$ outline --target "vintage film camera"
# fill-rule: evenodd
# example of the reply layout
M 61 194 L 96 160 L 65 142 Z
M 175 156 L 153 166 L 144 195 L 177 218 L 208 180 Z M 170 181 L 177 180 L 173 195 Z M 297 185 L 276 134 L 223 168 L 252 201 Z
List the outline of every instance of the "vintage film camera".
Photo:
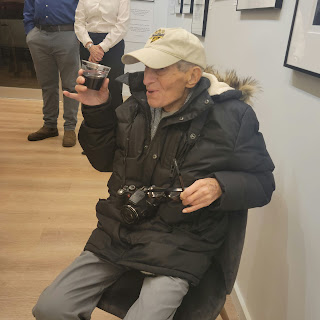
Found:
M 154 186 L 137 188 L 133 185 L 125 186 L 117 191 L 117 196 L 124 201 L 120 212 L 123 219 L 125 223 L 130 224 L 135 224 L 140 222 L 141 220 L 153 217 L 155 214 L 160 203 L 167 201 L 180 201 L 180 193 L 184 191 L 184 185 L 181 174 L 179 170 L 178 165 L 176 159 L 173 160 L 173 165 L 180 180 L 181 188 L 161 188 Z

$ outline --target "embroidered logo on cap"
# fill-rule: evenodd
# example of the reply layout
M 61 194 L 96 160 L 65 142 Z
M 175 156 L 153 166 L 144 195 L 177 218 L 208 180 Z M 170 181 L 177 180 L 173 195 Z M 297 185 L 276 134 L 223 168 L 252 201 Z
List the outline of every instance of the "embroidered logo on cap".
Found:
M 155 31 L 149 39 L 151 39 L 151 43 L 160 39 L 164 37 L 165 33 L 165 30 L 163 29 L 157 29 L 159 30 Z

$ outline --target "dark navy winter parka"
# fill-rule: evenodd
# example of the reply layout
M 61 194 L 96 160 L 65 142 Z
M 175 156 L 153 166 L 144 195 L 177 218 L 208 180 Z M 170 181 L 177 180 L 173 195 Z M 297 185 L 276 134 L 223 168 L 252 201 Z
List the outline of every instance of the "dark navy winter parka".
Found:
M 249 208 L 264 206 L 269 202 L 275 187 L 272 173 L 274 166 L 267 151 L 263 137 L 259 130 L 259 124 L 252 108 L 241 100 L 241 91 L 235 90 L 224 83 L 219 83 L 215 77 L 203 77 L 193 90 L 191 98 L 180 110 L 172 115 L 162 119 L 155 135 L 151 141 L 150 130 L 151 113 L 147 102 L 145 88 L 143 84 L 143 73 L 125 74 L 125 82 L 129 84 L 132 95 L 114 111 L 109 102 L 103 105 L 92 107 L 83 105 L 82 110 L 84 119 L 79 132 L 79 141 L 93 167 L 100 171 L 112 171 L 112 175 L 108 183 L 110 198 L 99 200 L 96 207 L 98 223 L 84 249 L 113 262 L 139 270 L 161 275 L 180 277 L 187 280 L 193 285 L 197 285 L 213 261 L 220 263 L 228 292 L 232 288 L 239 262 L 244 238 L 245 223 L 234 228 L 233 218 L 245 217 Z M 212 177 L 217 179 L 223 191 L 222 197 L 207 207 L 189 214 L 182 214 L 183 206 L 181 202 L 166 202 L 161 204 L 155 216 L 136 225 L 127 225 L 123 223 L 116 195 L 117 190 L 124 185 L 168 187 L 172 186 L 179 187 L 179 180 L 172 170 L 173 158 L 180 159 L 180 169 L 185 185 L 188 186 L 198 179 Z M 227 244 L 235 249 L 233 266 L 225 266 L 220 250 L 229 233 L 231 225 L 234 244 Z M 195 122 L 201 127 L 193 145 L 190 129 Z M 193 120 L 202 116 L 202 121 Z M 191 146 L 188 151 L 188 142 Z

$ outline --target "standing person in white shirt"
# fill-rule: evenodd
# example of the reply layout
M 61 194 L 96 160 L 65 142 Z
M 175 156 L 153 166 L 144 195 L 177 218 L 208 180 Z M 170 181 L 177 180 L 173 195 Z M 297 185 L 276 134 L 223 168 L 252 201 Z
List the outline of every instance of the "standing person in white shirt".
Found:
M 112 104 L 114 108 L 118 107 L 123 102 L 122 97 L 122 84 L 114 80 L 124 72 L 124 66 L 120 59 L 124 53 L 124 37 L 128 30 L 130 13 L 130 0 L 115 0 L 111 1 L 91 0 L 80 0 L 77 7 L 75 17 L 75 22 L 74 26 L 76 35 L 82 44 L 80 47 L 80 57 L 81 59 L 109 66 L 111 69 L 108 76 L 110 80 L 109 88 L 112 98 Z

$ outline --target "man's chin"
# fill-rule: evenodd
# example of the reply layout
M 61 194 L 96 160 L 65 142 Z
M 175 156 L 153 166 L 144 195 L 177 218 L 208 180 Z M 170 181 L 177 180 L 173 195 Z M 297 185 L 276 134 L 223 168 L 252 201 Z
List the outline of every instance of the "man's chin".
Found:
M 161 108 L 161 106 L 155 101 L 153 100 L 155 99 L 147 99 L 147 101 L 150 107 L 155 108 Z

